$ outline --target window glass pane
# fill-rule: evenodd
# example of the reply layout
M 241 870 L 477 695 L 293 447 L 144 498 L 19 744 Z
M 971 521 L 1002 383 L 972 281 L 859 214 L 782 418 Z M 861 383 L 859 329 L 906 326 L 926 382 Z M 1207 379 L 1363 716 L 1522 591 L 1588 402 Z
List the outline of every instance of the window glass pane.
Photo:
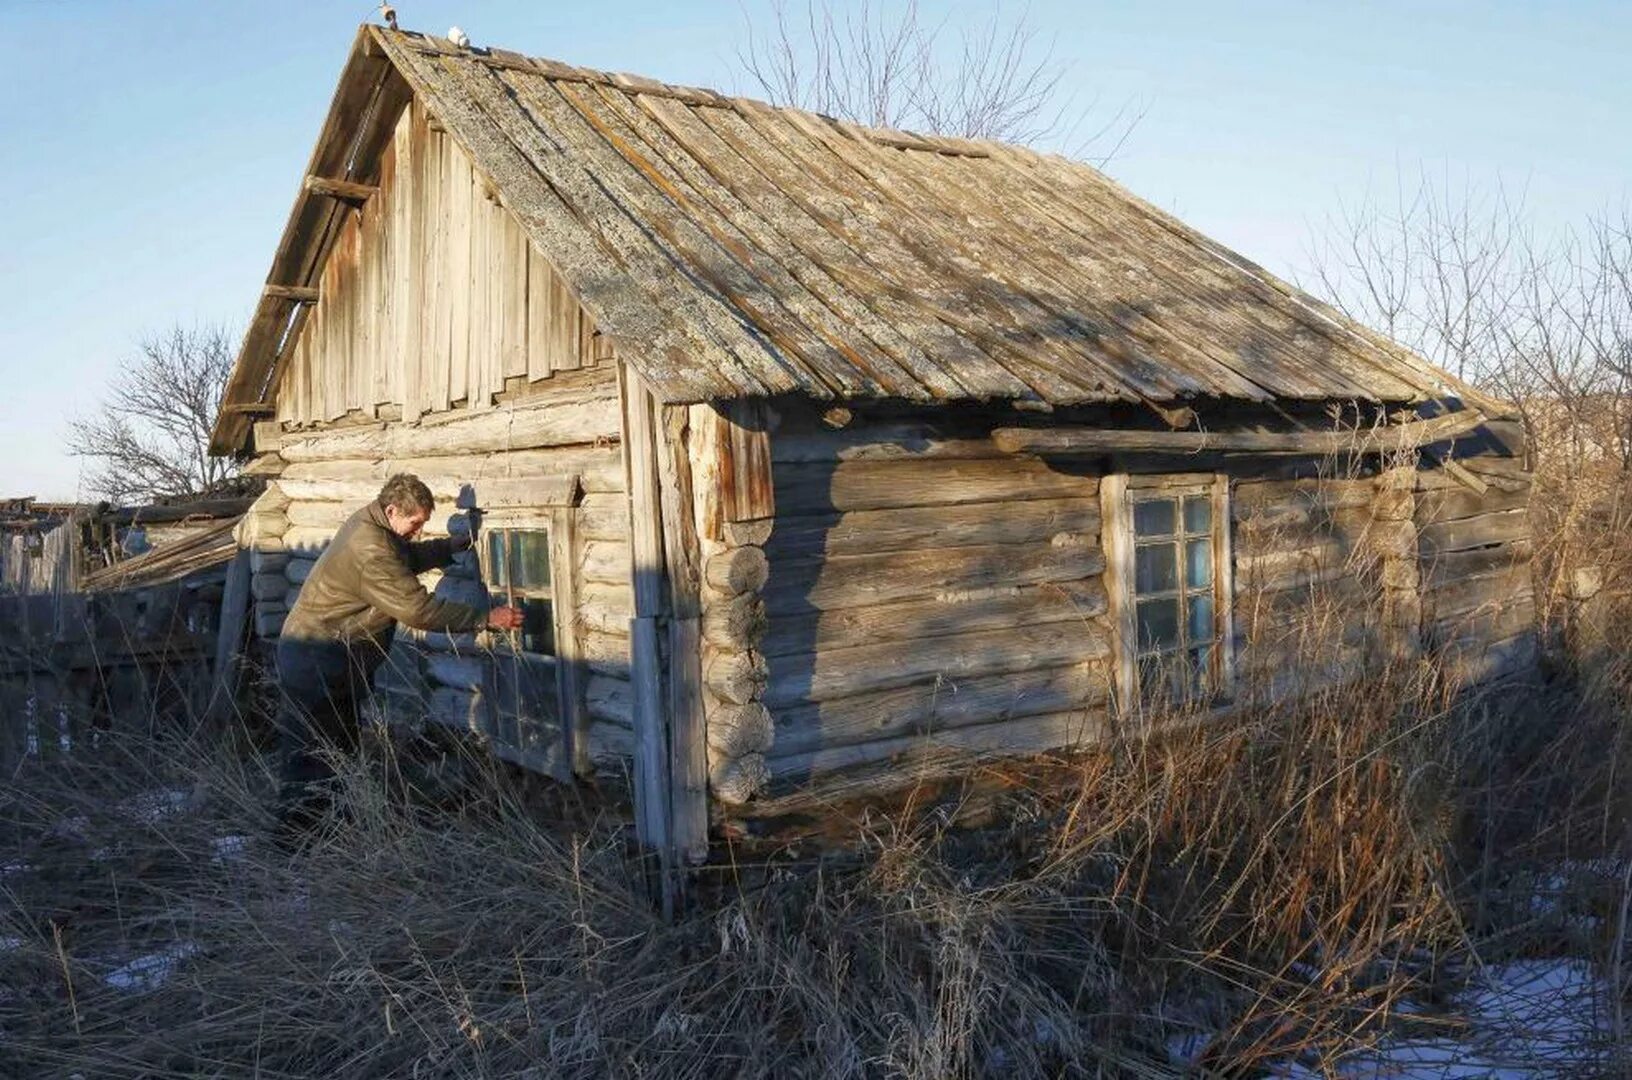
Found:
M 1203 645 L 1190 651 L 1190 664 L 1192 671 L 1192 692 L 1198 694 L 1205 693 L 1211 683 L 1211 662 L 1213 646 Z
M 548 534 L 543 530 L 516 531 L 510 534 L 511 550 L 510 563 L 513 583 L 519 588 L 544 588 L 550 585 Z
M 504 588 L 507 584 L 504 544 L 505 534 L 501 531 L 488 533 L 487 540 L 488 545 L 487 578 L 489 585 L 498 588 Z
M 1138 594 L 1176 589 L 1177 585 L 1177 562 L 1175 545 L 1170 543 L 1138 546 L 1136 550 L 1135 587 Z
M 521 633 L 521 646 L 524 651 L 554 656 L 555 650 L 552 606 L 550 601 L 541 599 L 531 599 L 522 602 L 523 622 Z
M 1184 519 L 1186 531 L 1194 533 L 1211 531 L 1211 499 L 1209 495 L 1187 496 L 1184 500 Z
M 1174 498 L 1138 501 L 1134 505 L 1133 512 L 1135 533 L 1139 536 L 1149 536 L 1171 534 L 1175 531 L 1177 510 Z
M 1196 588 L 1210 585 L 1212 580 L 1212 545 L 1210 539 L 1188 541 L 1186 545 L 1186 587 Z
M 1201 594 L 1188 597 L 1188 639 L 1192 642 L 1211 640 L 1215 635 L 1213 599 L 1211 595 Z
M 1179 611 L 1180 603 L 1177 598 L 1160 599 L 1141 601 L 1136 605 L 1139 647 L 1143 651 L 1174 645 L 1179 641 Z

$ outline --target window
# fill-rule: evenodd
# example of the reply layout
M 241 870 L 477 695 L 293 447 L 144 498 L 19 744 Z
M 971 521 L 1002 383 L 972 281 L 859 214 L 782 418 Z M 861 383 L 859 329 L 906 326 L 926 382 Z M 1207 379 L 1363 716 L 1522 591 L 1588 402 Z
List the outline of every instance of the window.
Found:
M 1115 531 L 1108 537 L 1109 573 L 1120 658 L 1117 689 L 1126 702 L 1182 704 L 1212 699 L 1227 690 L 1230 675 L 1228 513 L 1226 480 L 1202 476 L 1193 479 L 1155 476 L 1106 478 L 1108 519 Z
M 519 634 L 519 647 L 526 652 L 551 655 L 555 653 L 549 533 L 542 529 L 486 529 L 481 555 L 483 580 L 494 598 L 523 609 L 524 624 Z

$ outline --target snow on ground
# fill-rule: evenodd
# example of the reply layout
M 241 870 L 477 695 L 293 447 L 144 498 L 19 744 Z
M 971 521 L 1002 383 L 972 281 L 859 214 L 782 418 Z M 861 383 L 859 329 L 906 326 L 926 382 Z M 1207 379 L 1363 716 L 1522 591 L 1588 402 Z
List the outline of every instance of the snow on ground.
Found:
M 1602 1041 L 1607 1032 L 1605 1009 L 1608 991 L 1587 962 L 1576 959 L 1535 959 L 1489 966 L 1457 1000 L 1467 1020 L 1467 1031 L 1458 1038 L 1386 1039 L 1373 1051 L 1342 1061 L 1335 1075 L 1345 1080 L 1534 1080 L 1539 1077 L 1571 1077 L 1602 1064 Z M 1285 1080 L 1312 1080 L 1329 1075 L 1296 1063 L 1272 1074 Z
M 159 952 L 141 956 L 114 970 L 104 977 L 105 982 L 116 989 L 135 993 L 149 992 L 160 988 L 182 961 L 198 951 L 198 946 L 192 942 L 183 941 L 175 943 Z

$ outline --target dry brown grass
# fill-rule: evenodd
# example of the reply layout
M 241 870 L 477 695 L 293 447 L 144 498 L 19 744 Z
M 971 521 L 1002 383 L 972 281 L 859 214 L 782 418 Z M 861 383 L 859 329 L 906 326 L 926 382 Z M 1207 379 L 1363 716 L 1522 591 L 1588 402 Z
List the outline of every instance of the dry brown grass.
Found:
M 1219 723 L 1169 715 L 1080 760 L 1034 763 L 996 826 L 952 829 L 959 807 L 939 798 L 859 825 L 850 850 L 803 856 L 788 851 L 712 867 L 690 912 L 666 925 L 647 906 L 623 825 L 473 756 L 457 759 L 463 801 L 456 806 L 393 802 L 380 778 L 390 755 L 383 746 L 343 768 L 342 813 L 308 852 L 287 857 L 268 843 L 271 784 L 263 759 L 231 739 L 125 740 L 112 736 L 59 760 L 28 759 L 0 802 L 0 1074 L 26 1076 L 973 1076 L 1169 1076 L 1182 1072 L 1164 1048 L 1174 1034 L 1206 1032 L 1198 1073 L 1246 1076 L 1289 1061 L 1328 1070 L 1392 1032 L 1455 1035 L 1454 991 L 1479 965 L 1507 958 L 1588 955 L 1611 986 L 1604 1048 L 1584 1047 L 1571 1065 L 1539 1059 L 1515 1065 L 1579 1076 L 1587 1061 L 1625 1062 L 1626 1029 L 1617 1000 L 1628 984 L 1628 709 L 1632 704 L 1632 656 L 1601 653 L 1590 670 L 1466 693 L 1429 662 L 1397 661 L 1373 677 Z M 112 986 L 133 959 L 169 953 L 167 977 L 137 989 Z M 1611 641 L 1623 640 L 1632 612 L 1612 613 Z M 1312 596 L 1309 626 L 1335 622 Z M 1589 882 L 1559 869 L 1608 866 Z M 183 792 L 174 808 L 151 793 Z

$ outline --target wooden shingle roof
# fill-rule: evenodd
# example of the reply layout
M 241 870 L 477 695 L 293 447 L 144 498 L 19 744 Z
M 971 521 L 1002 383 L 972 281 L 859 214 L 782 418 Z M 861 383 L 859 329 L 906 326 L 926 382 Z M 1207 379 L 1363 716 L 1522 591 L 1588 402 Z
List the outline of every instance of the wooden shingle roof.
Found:
M 1447 375 L 1135 197 L 1087 165 L 1002 144 L 869 129 L 816 114 L 493 50 L 474 51 L 422 36 L 364 27 L 312 163 L 328 176 L 368 179 L 370 132 L 412 92 L 459 143 L 617 348 L 663 401 L 678 403 L 795 393 L 820 398 L 895 398 L 919 401 L 1026 400 L 1052 405 L 1207 398 L 1413 402 L 1468 392 Z M 215 441 L 218 453 L 242 446 L 251 416 L 275 393 L 274 360 L 293 301 L 272 289 L 250 330 Z M 322 234 L 302 193 L 269 282 L 298 289 L 320 270 Z M 401 79 L 396 91 L 378 85 L 390 71 Z

